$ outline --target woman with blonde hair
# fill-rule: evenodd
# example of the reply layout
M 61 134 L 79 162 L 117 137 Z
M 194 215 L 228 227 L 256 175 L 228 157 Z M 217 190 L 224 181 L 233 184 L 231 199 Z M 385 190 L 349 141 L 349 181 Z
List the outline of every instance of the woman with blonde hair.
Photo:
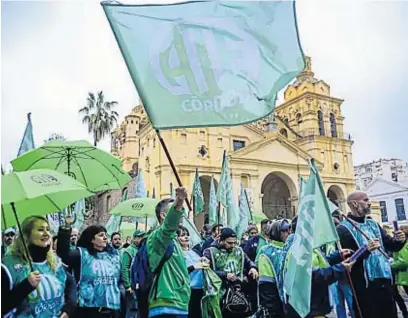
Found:
M 9 279 L 10 286 L 19 286 L 21 290 L 17 293 L 2 292 L 2 303 L 13 303 L 16 307 L 14 310 L 13 317 L 33 317 L 52 318 L 56 317 L 63 318 L 73 317 L 73 313 L 76 306 L 76 296 L 75 283 L 73 279 L 64 267 L 61 261 L 53 251 L 51 247 L 52 242 L 49 224 L 46 218 L 39 216 L 31 216 L 24 220 L 21 227 L 21 231 L 10 249 L 9 253 L 4 257 L 3 261 L 4 269 Z M 7 299 L 11 297 L 12 295 L 14 299 Z

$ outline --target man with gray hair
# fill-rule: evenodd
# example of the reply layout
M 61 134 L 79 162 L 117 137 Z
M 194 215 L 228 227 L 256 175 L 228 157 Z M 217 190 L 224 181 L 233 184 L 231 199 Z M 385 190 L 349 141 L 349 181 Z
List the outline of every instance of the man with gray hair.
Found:
M 369 215 L 371 212 L 371 203 L 366 193 L 358 191 L 350 194 L 346 200 L 350 209 L 348 216 L 350 220 L 344 219 L 337 229 L 342 247 L 356 251 L 360 246 L 367 245 L 367 250 L 355 263 L 351 271 L 351 277 L 357 296 L 358 303 L 363 317 L 377 318 L 396 318 L 397 314 L 395 310 L 392 288 L 392 278 L 390 262 L 383 254 L 378 251 L 380 249 L 390 251 L 398 251 L 402 249 L 406 240 L 405 235 L 402 231 L 394 231 L 394 238 L 387 234 L 385 230 L 375 221 Z M 360 317 L 356 302 L 354 302 L 354 310 L 356 318 Z M 368 240 L 360 231 L 364 232 L 370 239 Z

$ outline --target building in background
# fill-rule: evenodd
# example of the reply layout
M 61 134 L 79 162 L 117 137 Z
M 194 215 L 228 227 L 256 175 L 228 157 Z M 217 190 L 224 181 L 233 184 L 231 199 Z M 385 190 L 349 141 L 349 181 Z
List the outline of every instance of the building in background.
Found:
M 408 181 L 400 181 L 398 182 L 386 180 L 379 178 L 375 178 L 364 190 L 368 195 L 371 200 L 379 203 L 381 215 L 381 221 L 384 223 L 391 223 L 395 220 L 403 223 L 407 220 L 408 204 Z
M 246 187 L 252 211 L 263 211 L 270 219 L 279 216 L 293 217 L 298 203 L 299 177 L 309 175 L 308 159 L 314 158 L 320 170 L 327 194 L 330 199 L 345 210 L 345 197 L 355 188 L 352 155 L 352 141 L 350 135 L 343 131 L 342 100 L 331 96 L 329 85 L 322 80 L 316 79 L 312 71 L 310 58 L 306 58 L 306 68 L 284 92 L 284 103 L 278 106 L 272 116 L 259 121 L 241 126 L 168 130 L 160 132 L 170 152 L 182 181 L 187 188 L 191 189 L 194 179 L 195 170 L 198 166 L 207 212 L 210 180 L 213 174 L 217 186 L 221 171 L 222 158 L 224 150 L 228 150 L 234 193 L 238 200 L 240 183 Z M 112 134 L 111 152 L 122 159 L 124 170 L 137 172 L 137 168 L 143 168 L 147 190 L 151 197 L 154 193 L 157 198 L 169 197 L 171 187 L 176 187 L 177 183 L 161 145 L 142 105 L 138 105 L 127 115 L 122 123 Z M 195 221 L 199 229 L 205 221 L 205 214 L 201 214 Z
M 356 189 L 361 190 L 365 189 L 370 183 L 377 178 L 387 181 L 392 181 L 396 182 L 408 180 L 408 164 L 402 160 L 398 159 L 378 159 L 380 160 L 373 161 L 369 163 L 359 165 L 354 167 L 354 170 L 356 182 Z

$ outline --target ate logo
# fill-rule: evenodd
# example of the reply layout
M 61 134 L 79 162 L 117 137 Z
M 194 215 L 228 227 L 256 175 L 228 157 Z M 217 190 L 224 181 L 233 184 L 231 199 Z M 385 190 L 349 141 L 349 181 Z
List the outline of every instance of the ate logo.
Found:
M 132 209 L 135 210 L 142 210 L 144 206 L 144 204 L 142 203 L 135 203 L 132 205 Z
M 213 97 L 231 89 L 228 82 L 231 75 L 245 77 L 250 81 L 258 78 L 260 72 L 262 60 L 258 42 L 253 35 L 246 31 L 244 27 L 239 25 L 240 22 L 232 19 L 206 18 L 195 18 L 194 21 L 183 20 L 176 23 L 164 23 L 157 31 L 150 47 L 150 63 L 157 81 L 165 89 L 173 95 L 189 95 Z
M 45 174 L 41 174 L 37 175 L 31 176 L 31 180 L 36 183 L 41 185 L 46 186 L 56 185 L 60 184 L 60 181 L 55 177 L 51 175 Z

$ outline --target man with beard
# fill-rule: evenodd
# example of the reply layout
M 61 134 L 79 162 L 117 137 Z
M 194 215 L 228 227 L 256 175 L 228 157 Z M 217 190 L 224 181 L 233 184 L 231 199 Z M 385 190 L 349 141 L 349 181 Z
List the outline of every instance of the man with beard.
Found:
M 353 221 L 354 227 L 346 218 L 337 228 L 342 247 L 356 251 L 362 245 L 367 244 L 368 248 L 366 252 L 357 260 L 352 269 L 351 274 L 352 281 L 357 295 L 357 298 L 363 317 L 378 318 L 388 317 L 391 318 L 397 317 L 392 290 L 392 278 L 390 262 L 378 249 L 387 250 L 395 252 L 402 249 L 406 240 L 405 235 L 402 231 L 395 231 L 394 238 L 388 235 L 384 229 L 375 221 L 369 217 L 371 204 L 367 195 L 363 192 L 355 192 L 348 195 L 347 202 L 351 211 L 348 216 Z M 356 317 L 360 317 L 356 302 L 353 303 Z M 367 235 L 371 240 L 367 240 L 354 226 L 356 226 Z
M 122 245 L 121 240 L 121 236 L 119 232 L 113 232 L 111 236 L 111 243 L 114 249 L 120 249 Z
M 246 282 L 249 275 L 249 277 L 256 281 L 258 278 L 258 272 L 256 266 L 248 257 L 241 248 L 237 246 L 237 236 L 234 230 L 230 228 L 223 228 L 218 242 L 205 250 L 203 256 L 210 260 L 210 266 L 221 279 L 223 283 L 223 289 L 225 289 L 240 284 L 242 289 L 246 292 L 248 290 Z M 224 307 L 223 317 L 235 317 L 235 318 L 248 316 L 249 312 L 243 313 L 243 316 L 228 312 Z M 255 311 L 256 307 L 251 309 Z M 251 299 L 247 300 L 251 303 Z
M 1 258 L 3 258 L 7 251 L 7 250 L 14 241 L 16 233 L 17 232 L 13 229 L 15 228 L 9 228 L 5 230 L 4 230 L 2 234 L 2 239 L 1 254 Z

